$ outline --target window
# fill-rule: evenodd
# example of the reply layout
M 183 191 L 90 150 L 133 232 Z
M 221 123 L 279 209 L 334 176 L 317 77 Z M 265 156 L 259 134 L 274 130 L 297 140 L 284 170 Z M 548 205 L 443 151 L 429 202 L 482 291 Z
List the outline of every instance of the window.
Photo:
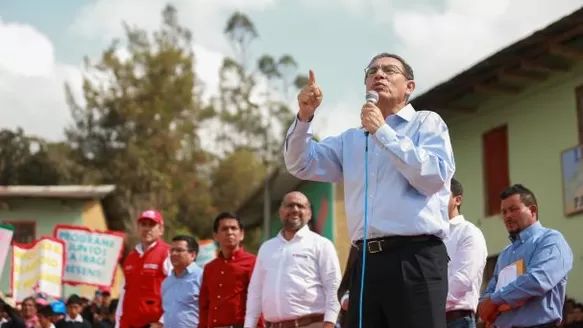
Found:
M 583 144 L 583 84 L 575 89 L 577 114 L 578 128 L 579 144 Z
M 485 198 L 485 211 L 486 216 L 492 216 L 500 213 L 500 203 L 499 194 L 510 185 L 509 170 L 509 164 L 507 126 L 503 125 L 487 132 L 483 135 L 483 147 Z
M 26 244 L 34 242 L 36 238 L 36 222 L 32 221 L 2 221 L 5 223 L 14 226 L 13 242 Z

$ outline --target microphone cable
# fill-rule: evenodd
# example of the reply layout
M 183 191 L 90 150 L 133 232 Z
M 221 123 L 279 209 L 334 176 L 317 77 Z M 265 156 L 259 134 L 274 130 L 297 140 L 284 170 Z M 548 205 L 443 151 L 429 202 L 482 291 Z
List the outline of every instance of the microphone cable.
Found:
M 368 174 L 369 176 L 368 163 L 368 155 L 369 137 L 369 133 L 367 130 L 365 133 L 366 140 L 365 141 L 365 157 L 364 161 L 365 167 L 364 204 L 364 233 L 362 247 L 362 258 L 361 279 L 360 284 L 359 307 L 359 328 L 363 328 L 363 302 L 365 275 L 366 260 L 367 248 L 368 224 L 368 185 L 369 181 Z

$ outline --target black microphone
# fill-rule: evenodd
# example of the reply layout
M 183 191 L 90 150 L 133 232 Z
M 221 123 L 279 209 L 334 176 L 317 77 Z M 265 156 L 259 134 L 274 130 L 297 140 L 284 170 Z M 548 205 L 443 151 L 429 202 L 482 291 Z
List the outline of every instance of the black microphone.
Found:
M 379 96 L 377 92 L 373 90 L 371 90 L 366 93 L 366 102 L 369 103 L 376 105 L 377 104 L 379 100 Z M 365 136 L 367 137 L 369 136 L 369 132 L 365 130 Z

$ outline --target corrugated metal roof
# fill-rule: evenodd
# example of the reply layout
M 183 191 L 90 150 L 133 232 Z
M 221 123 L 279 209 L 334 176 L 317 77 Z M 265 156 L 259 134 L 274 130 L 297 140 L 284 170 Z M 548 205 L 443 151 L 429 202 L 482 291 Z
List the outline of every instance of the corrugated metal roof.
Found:
M 103 198 L 115 190 L 115 185 L 66 185 L 44 186 L 23 186 L 17 185 L 15 186 L 0 186 L 0 198 L 15 197 L 48 198 L 82 199 L 101 199 Z

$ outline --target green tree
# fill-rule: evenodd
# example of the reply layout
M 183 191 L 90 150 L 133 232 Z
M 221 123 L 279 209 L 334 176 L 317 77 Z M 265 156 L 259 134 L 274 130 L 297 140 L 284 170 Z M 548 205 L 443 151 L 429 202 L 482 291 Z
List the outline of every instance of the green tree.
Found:
M 223 124 L 223 133 L 218 140 L 223 144 L 222 150 L 231 151 L 244 148 L 253 151 L 267 163 L 279 163 L 281 159 L 281 147 L 285 131 L 293 116 L 289 106 L 292 99 L 291 95 L 308 80 L 305 76 L 297 75 L 297 64 L 291 55 L 285 54 L 279 57 L 266 54 L 254 58 L 251 53 L 251 45 L 260 37 L 252 21 L 244 13 L 236 12 L 228 19 L 224 32 L 234 52 L 233 58 L 226 57 L 220 71 L 220 93 L 215 105 L 220 118 Z M 253 66 L 249 63 L 255 58 Z
M 227 21 L 224 32 L 233 50 L 233 57 L 225 58 L 219 76 L 219 94 L 214 104 L 222 125 L 217 143 L 225 157 L 212 178 L 213 193 L 216 207 L 236 208 L 261 186 L 263 179 L 266 196 L 270 194 L 270 188 L 266 173 L 275 167 L 281 165 L 281 147 L 286 130 L 293 119 L 293 114 L 289 106 L 298 87 L 303 86 L 307 80 L 306 76 L 297 75 L 297 64 L 291 55 L 285 54 L 279 57 L 267 54 L 254 57 L 251 51 L 253 43 L 258 39 L 259 35 L 252 21 L 244 13 L 236 12 Z M 254 243 L 261 238 L 246 238 Z M 260 233 L 248 231 L 258 237 Z M 251 250 L 256 245 L 250 245 Z
M 253 187 L 257 188 L 257 182 L 261 180 L 265 174 L 263 164 L 260 158 L 250 151 L 242 149 L 228 154 L 220 161 L 210 177 L 214 187 L 212 193 L 215 207 L 224 211 L 234 211 L 248 198 L 253 190 Z
M 65 143 L 49 143 L 38 137 L 27 136 L 21 128 L 17 128 L 15 131 L 7 130 L 0 130 L 0 185 L 49 185 L 75 183 L 90 179 L 90 175 L 84 175 L 81 168 L 69 159 L 70 148 Z
M 162 210 L 165 216 L 168 233 L 184 225 L 197 235 L 208 235 L 210 231 L 209 214 L 213 212 L 212 201 L 208 188 L 208 172 L 212 163 L 211 157 L 201 146 L 198 130 L 213 113 L 201 103 L 198 82 L 193 66 L 195 55 L 192 50 L 192 37 L 190 31 L 179 24 L 176 9 L 169 4 L 163 11 L 163 21 L 159 30 L 150 35 L 141 29 L 124 24 L 125 34 L 124 45 L 130 55 L 126 61 L 118 57 L 120 40 L 115 40 L 97 63 L 86 62 L 86 74 L 83 85 L 83 102 L 76 101 L 67 87 L 67 93 L 74 124 L 66 129 L 67 139 L 74 149 L 73 159 L 90 171 L 98 173 L 98 183 L 112 183 L 118 186 L 114 197 L 106 203 L 106 213 L 116 222 L 125 222 L 113 228 L 133 231 L 133 221 L 141 210 L 155 208 Z
M 28 137 L 21 128 L 17 128 L 15 131 L 7 130 L 0 130 L 0 185 L 13 185 L 18 184 L 21 179 L 21 169 L 29 161 L 32 154 L 32 148 L 35 142 L 32 138 Z

